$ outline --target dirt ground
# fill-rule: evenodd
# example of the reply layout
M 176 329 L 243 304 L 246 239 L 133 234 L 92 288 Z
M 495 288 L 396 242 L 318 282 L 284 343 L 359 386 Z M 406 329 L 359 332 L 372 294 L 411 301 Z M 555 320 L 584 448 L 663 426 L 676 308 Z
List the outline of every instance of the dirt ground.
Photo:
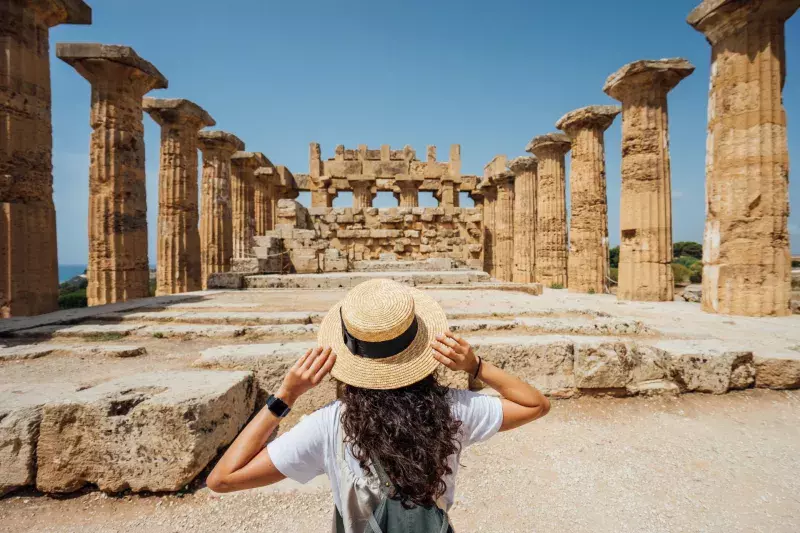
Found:
M 676 398 L 588 399 L 556 401 L 549 417 L 466 450 L 463 456 L 452 520 L 458 532 L 753 532 L 788 533 L 800 530 L 800 392 L 749 391 L 718 396 L 691 394 Z M 108 497 L 95 491 L 60 499 L 25 492 L 0 500 L 0 532 L 215 532 L 291 533 L 329 530 L 332 504 L 326 478 L 319 477 L 303 488 L 287 482 L 263 489 L 221 496 L 202 488 L 185 495 Z

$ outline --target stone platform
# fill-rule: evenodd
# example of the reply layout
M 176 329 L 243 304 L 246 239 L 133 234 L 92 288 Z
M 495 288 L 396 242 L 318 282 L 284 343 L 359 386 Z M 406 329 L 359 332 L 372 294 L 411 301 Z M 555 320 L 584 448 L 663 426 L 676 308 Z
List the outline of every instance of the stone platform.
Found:
M 47 491 L 69 491 L 91 482 L 111 493 L 128 486 L 134 490 L 174 490 L 198 473 L 213 456 L 212 449 L 225 446 L 267 393 L 275 389 L 288 366 L 314 342 L 319 322 L 329 308 L 346 294 L 347 287 L 320 288 L 312 275 L 296 275 L 292 279 L 308 279 L 309 288 L 215 290 L 141 300 L 0 322 L 0 438 L 0 450 L 18 450 L 14 454 L 0 453 L 0 492 L 34 484 Z M 439 301 L 447 313 L 451 328 L 471 341 L 481 356 L 525 378 L 552 396 L 561 398 L 591 395 L 630 396 L 697 392 L 718 393 L 750 387 L 800 388 L 800 317 L 748 318 L 703 314 L 698 304 L 686 302 L 651 303 L 618 301 L 611 295 L 581 295 L 529 285 L 495 282 L 484 274 L 451 270 L 448 275 L 468 277 L 464 282 L 429 283 L 439 272 L 350 273 L 346 276 L 322 275 L 323 280 L 384 276 L 407 280 Z M 94 459 L 130 446 L 132 441 L 108 439 L 97 427 L 116 431 L 124 426 L 140 433 L 145 444 L 136 458 L 105 466 Z M 279 430 L 284 431 L 302 416 L 336 397 L 332 380 L 302 399 Z M 186 445 L 192 451 L 174 459 L 183 465 L 157 483 L 148 469 Z M 82 466 L 53 473 L 31 459 L 38 447 L 39 455 Z M 210 447 L 190 445 L 193 429 L 221 427 Z M 67 403 L 75 421 L 67 435 L 56 432 L 67 408 L 55 406 Z M 83 451 L 58 452 L 54 443 L 71 439 L 84 442 Z M 188 432 L 175 441 L 158 440 L 155 435 L 185 425 Z M 480 388 L 463 376 L 441 375 L 450 386 Z M 135 414 L 161 404 L 166 418 L 154 419 Z M 195 376 L 212 389 L 187 385 L 178 392 L 179 383 L 195 383 Z M 178 405 L 196 405 L 197 421 Z M 26 444 L 16 448 L 1 445 L 12 441 Z M 211 406 L 231 404 L 223 411 Z

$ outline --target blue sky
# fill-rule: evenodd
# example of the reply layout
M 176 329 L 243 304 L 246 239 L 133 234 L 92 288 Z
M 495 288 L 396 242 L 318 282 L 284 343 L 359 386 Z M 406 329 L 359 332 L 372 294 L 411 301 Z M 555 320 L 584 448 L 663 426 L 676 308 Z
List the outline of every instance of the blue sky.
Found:
M 208 0 L 87 0 L 93 6 L 93 26 L 58 26 L 51 31 L 51 55 L 57 42 L 80 41 L 130 45 L 169 79 L 170 88 L 149 95 L 188 98 L 203 106 L 217 121 L 217 128 L 237 134 L 251 150 L 264 152 L 274 163 L 287 165 L 294 173 L 308 173 L 308 143 L 321 142 L 323 157 L 332 157 L 335 144 L 401 147 L 409 143 L 423 159 L 426 145 L 437 144 L 439 159 L 446 159 L 450 143 L 461 143 L 464 174 L 478 174 L 495 154 L 524 155 L 524 146 L 533 136 L 553 131 L 557 118 L 581 106 L 614 102 L 601 91 L 606 77 L 628 61 L 684 56 L 698 68 L 669 95 L 669 107 L 675 240 L 702 240 L 704 217 L 704 165 L 710 49 L 703 36 L 687 25 L 684 19 L 700 0 L 643 1 L 639 0 L 576 0 L 569 2 L 530 0 L 389 2 L 310 0 L 301 1 L 245 0 L 224 3 Z M 89 115 L 90 87 L 73 69 L 52 56 L 55 199 L 58 213 L 59 263 L 86 263 L 87 245 Z M 786 25 L 787 76 L 784 97 L 789 120 L 789 150 L 794 169 L 800 164 L 800 15 Z M 145 115 L 150 263 L 155 261 L 159 127 Z M 610 238 L 619 243 L 620 119 L 606 133 Z M 800 185 L 795 175 L 790 186 L 792 249 L 800 254 Z M 381 196 L 375 203 L 381 207 L 388 200 Z

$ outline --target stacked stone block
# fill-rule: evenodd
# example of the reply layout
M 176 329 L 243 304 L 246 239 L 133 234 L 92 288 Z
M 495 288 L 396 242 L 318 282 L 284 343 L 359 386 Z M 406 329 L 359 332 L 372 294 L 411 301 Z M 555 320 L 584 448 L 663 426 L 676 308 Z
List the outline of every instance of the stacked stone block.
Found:
M 90 43 L 58 43 L 56 55 L 77 70 L 92 86 L 90 123 L 92 128 L 90 147 L 89 206 L 89 247 L 87 301 L 89 305 L 99 305 L 149 296 L 149 269 L 147 235 L 144 134 L 142 104 L 142 96 L 153 89 L 167 88 L 167 80 L 153 65 L 139 57 L 131 47 Z
M 159 184 L 156 296 L 201 290 L 201 273 L 198 198 L 198 132 L 202 128 L 216 124 L 207 112 L 194 103 L 184 99 L 167 99 L 145 98 L 143 102 L 144 109 L 161 127 L 161 138 Z
M 79 0 L 64 1 L 48 0 L 33 2 L 22 0 L 6 0 L 0 3 L 0 76 L 0 144 L 0 318 L 48 313 L 58 308 L 58 280 L 55 206 L 53 200 L 51 102 L 49 29 L 60 24 L 91 24 L 91 7 Z
M 569 136 L 559 133 L 553 133 L 535 137 L 528 145 L 525 150 L 532 153 L 538 158 L 537 215 L 535 245 L 536 269 L 536 281 L 546 286 L 563 288 L 568 286 L 568 263 L 565 176 L 565 156 L 571 147 Z
M 236 152 L 244 149 L 244 143 L 235 135 L 222 131 L 201 131 L 199 135 L 200 148 L 203 154 L 203 168 L 202 172 L 200 237 L 201 243 L 201 272 L 203 289 L 207 288 L 208 276 L 218 272 L 227 272 L 230 268 L 233 251 L 232 213 L 231 204 L 231 156 Z
M 515 174 L 514 187 L 513 230 L 513 282 L 518 283 L 533 283 L 535 279 L 535 250 L 537 179 L 538 160 L 534 157 L 518 157 L 508 162 L 508 168 Z
M 566 132 L 572 141 L 570 183 L 570 212 L 568 274 L 570 292 L 587 293 L 605 293 L 607 284 L 609 255 L 608 242 L 608 217 L 605 164 L 604 133 L 620 112 L 619 106 L 589 106 L 568 113 L 557 122 L 556 127 Z
M 704 242 L 702 307 L 708 312 L 755 316 L 778 316 L 790 314 L 790 251 L 788 225 L 789 206 L 788 187 L 789 162 L 786 113 L 781 99 L 786 73 L 784 24 L 800 6 L 799 0 L 780 0 L 725 2 L 705 0 L 690 15 L 688 21 L 695 29 L 704 33 L 712 47 L 706 168 L 706 221 Z
M 685 59 L 667 59 L 654 61 L 643 60 L 627 64 L 608 78 L 603 90 L 610 96 L 622 102 L 622 178 L 620 207 L 621 215 L 621 238 L 617 297 L 622 300 L 657 301 L 673 301 L 674 279 L 672 269 L 672 231 L 671 188 L 667 104 L 667 93 L 695 69 Z

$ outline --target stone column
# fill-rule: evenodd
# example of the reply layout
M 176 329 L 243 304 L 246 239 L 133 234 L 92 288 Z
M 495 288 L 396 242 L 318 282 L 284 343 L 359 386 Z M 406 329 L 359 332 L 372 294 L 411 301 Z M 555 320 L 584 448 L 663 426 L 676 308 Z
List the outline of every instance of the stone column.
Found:
M 231 201 L 233 244 L 233 258 L 243 258 L 250 255 L 254 244 L 253 239 L 256 234 L 255 209 L 255 170 L 261 167 L 267 163 L 267 159 L 262 153 L 239 151 L 231 155 Z
M 459 207 L 459 193 L 460 179 L 447 174 L 440 178 L 440 185 L 436 195 L 441 207 L 450 208 Z
M 273 227 L 277 226 L 278 216 L 278 202 L 282 199 L 296 199 L 299 194 L 294 177 L 290 170 L 286 166 L 280 165 L 276 165 L 277 177 L 273 190 L 272 200 L 273 222 Z M 366 154 L 366 147 L 364 147 L 364 154 Z
M 5 0 L 0 3 L 0 117 L 0 239 L 0 318 L 42 314 L 58 309 L 58 285 L 56 217 L 53 199 L 51 97 L 49 50 L 49 28 L 62 24 L 91 24 L 91 8 L 80 0 L 66 2 L 54 0 Z
M 353 209 L 360 209 L 372 207 L 372 202 L 377 192 L 376 185 L 376 180 L 375 176 L 365 175 L 354 175 L 347 178 L 353 192 Z
M 588 106 L 568 113 L 557 122 L 556 127 L 566 132 L 572 141 L 570 179 L 570 210 L 568 274 L 570 292 L 587 293 L 605 293 L 607 285 L 609 253 L 608 238 L 608 217 L 605 164 L 604 134 L 621 110 L 618 106 Z
M 256 234 L 262 236 L 274 229 L 273 220 L 273 209 L 272 209 L 274 190 L 274 180 L 277 175 L 274 168 L 270 165 L 256 169 L 254 173 L 256 183 L 254 195 L 256 228 Z
M 149 276 L 144 135 L 142 105 L 142 96 L 154 88 L 167 88 L 167 80 L 153 65 L 139 57 L 131 47 L 90 43 L 58 43 L 56 54 L 90 82 L 92 90 L 89 192 L 89 245 L 87 297 L 89 305 L 99 305 L 149 296 Z
M 513 281 L 517 283 L 531 283 L 535 281 L 535 251 L 536 211 L 536 187 L 538 162 L 535 157 L 518 157 L 509 162 L 508 166 L 515 176 L 514 187 L 513 230 L 514 240 Z
M 309 173 L 311 180 L 310 186 L 311 198 L 311 207 L 331 207 L 336 194 L 331 194 L 329 189 L 331 182 L 331 178 L 323 175 L 323 164 L 321 158 L 321 149 L 319 143 L 311 142 L 309 150 Z
M 674 279 L 671 264 L 673 256 L 672 238 L 671 188 L 667 104 L 667 93 L 695 69 L 685 59 L 667 59 L 654 61 L 638 61 L 626 65 L 608 78 L 603 91 L 623 103 L 622 110 L 621 216 L 621 239 L 617 298 L 623 300 L 654 301 L 673 301 Z
M 702 307 L 707 312 L 753 316 L 790 315 L 791 269 L 788 224 L 789 207 L 788 188 L 789 162 L 786 113 L 781 99 L 786 74 L 784 24 L 800 6 L 799 0 L 777 0 L 726 2 L 706 0 L 689 15 L 688 22 L 696 29 L 704 33 L 712 46 L 711 84 L 709 101 L 706 170 L 706 220 L 704 241 Z
M 533 153 L 538 157 L 537 214 L 535 242 L 536 281 L 550 287 L 554 286 L 564 288 L 568 287 L 568 261 L 565 180 L 565 156 L 571 147 L 569 137 L 560 133 L 551 133 L 534 138 L 526 147 L 526 151 Z
M 244 143 L 235 135 L 222 131 L 200 131 L 199 136 L 200 148 L 203 154 L 203 163 L 201 193 L 201 217 L 200 226 L 202 287 L 206 289 L 209 274 L 229 271 L 233 250 L 232 214 L 231 201 L 231 156 L 237 151 L 244 149 Z
M 503 281 L 513 281 L 514 261 L 514 175 L 510 172 L 504 172 L 493 177 L 496 184 L 495 227 L 494 255 L 495 259 L 495 277 Z
M 476 188 L 468 193 L 474 203 L 475 209 L 479 210 L 481 214 L 481 245 L 482 245 L 480 259 L 485 271 L 486 260 L 485 255 L 486 229 L 485 231 L 486 220 L 484 208 L 484 199 L 483 190 L 479 188 L 481 184 L 476 184 Z
M 485 177 L 479 186 L 483 199 L 484 244 L 483 250 L 484 262 L 484 271 L 495 277 L 497 272 L 495 256 L 496 252 L 495 248 L 496 244 L 496 211 L 497 187 L 492 178 Z
M 190 101 L 183 99 L 167 99 L 145 98 L 142 107 L 161 127 L 160 171 L 159 176 L 156 295 L 164 295 L 201 290 L 201 273 L 198 202 L 198 145 L 197 136 L 200 129 L 216 123 L 204 109 Z
M 418 198 L 419 188 L 425 179 L 421 176 L 405 175 L 397 175 L 395 178 L 395 195 L 398 199 L 399 207 L 418 207 Z

